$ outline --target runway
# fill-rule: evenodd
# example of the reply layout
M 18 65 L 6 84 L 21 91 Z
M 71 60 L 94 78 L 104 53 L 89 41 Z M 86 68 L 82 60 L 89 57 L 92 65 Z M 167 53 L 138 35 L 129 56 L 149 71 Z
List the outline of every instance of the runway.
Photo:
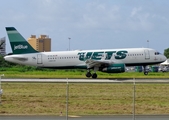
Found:
M 108 116 L 109 115 L 105 116 L 88 116 L 72 117 L 68 117 L 69 120 L 133 120 L 133 116 L 131 115 L 112 115 Z M 0 120 L 64 120 L 68 119 L 64 116 L 24 116 L 26 115 L 22 116 L 23 115 L 19 116 L 12 116 L 8 115 L 10 116 L 0 116 Z M 134 119 L 139 120 L 167 120 L 169 119 L 169 115 L 138 115 L 134 117 L 136 118 Z
M 67 82 L 74 83 L 130 83 L 135 81 L 137 83 L 169 83 L 169 79 L 1 79 L 2 82 L 54 82 L 63 83 Z

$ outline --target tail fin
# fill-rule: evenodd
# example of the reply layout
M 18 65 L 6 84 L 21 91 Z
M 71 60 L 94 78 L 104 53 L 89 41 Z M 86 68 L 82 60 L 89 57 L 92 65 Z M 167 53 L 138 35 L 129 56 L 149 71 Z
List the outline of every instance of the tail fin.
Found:
M 17 54 L 36 53 L 37 51 L 29 44 L 17 30 L 13 27 L 6 27 L 6 29 L 10 43 L 13 53 L 13 54 Z

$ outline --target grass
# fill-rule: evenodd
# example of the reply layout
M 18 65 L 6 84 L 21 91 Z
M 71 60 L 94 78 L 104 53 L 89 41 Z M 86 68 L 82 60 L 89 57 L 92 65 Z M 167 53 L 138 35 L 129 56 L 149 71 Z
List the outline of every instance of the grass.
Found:
M 2 103 L 0 106 L 0 114 L 5 115 L 62 115 L 66 115 L 66 83 L 11 83 L 5 82 L 1 84 L 4 92 L 2 96 Z M 99 84 L 93 83 L 79 83 L 75 84 L 71 83 L 69 85 L 69 115 L 97 115 L 128 114 L 132 114 L 133 104 L 133 85 L 128 83 L 118 83 L 110 84 L 103 83 Z M 169 103 L 168 101 L 169 97 L 167 94 L 169 91 L 169 84 L 142 84 L 140 83 L 136 85 L 136 114 L 169 114 Z M 1 74 L 5 74 L 5 78 L 86 78 L 85 76 L 86 70 L 68 70 L 46 71 L 40 71 L 29 71 L 25 72 L 13 71 L 1 71 Z M 110 74 L 98 72 L 98 78 L 145 78 L 162 78 L 169 79 L 169 73 L 157 73 L 151 72 L 146 76 L 142 73 L 134 72 L 130 72 L 115 74 Z
M 86 70 L 64 70 L 48 71 L 40 71 L 36 70 L 38 71 L 28 71 L 24 72 L 14 71 L 1 71 L 2 74 L 5 74 L 5 77 L 3 78 L 86 78 L 85 73 L 86 75 Z M 99 78 L 103 79 L 104 78 L 135 78 L 169 78 L 169 72 L 164 73 L 160 72 L 149 72 L 149 74 L 145 76 L 143 72 L 139 73 L 140 72 L 130 72 L 111 74 L 101 72 L 97 72 Z
M 0 106 L 0 114 L 5 115 L 62 115 L 66 115 L 66 83 L 11 83 L 5 82 L 1 84 L 4 91 L 2 98 L 2 103 Z M 132 114 L 133 104 L 133 85 L 128 83 L 85 83 L 69 83 L 69 115 L 101 115 L 124 114 Z M 168 103 L 169 98 L 168 94 L 169 90 L 169 84 L 147 84 L 149 83 L 144 84 L 138 83 L 140 84 L 136 84 L 136 96 L 135 100 L 136 106 L 136 114 L 169 114 L 169 101 Z

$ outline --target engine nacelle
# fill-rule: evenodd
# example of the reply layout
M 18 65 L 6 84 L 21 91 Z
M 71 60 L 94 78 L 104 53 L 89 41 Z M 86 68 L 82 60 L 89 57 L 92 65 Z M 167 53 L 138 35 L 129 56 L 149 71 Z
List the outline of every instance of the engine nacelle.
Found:
M 121 64 L 123 63 L 119 64 L 113 64 L 110 66 L 106 67 L 101 70 L 102 72 L 113 73 L 120 73 L 125 72 L 125 64 Z

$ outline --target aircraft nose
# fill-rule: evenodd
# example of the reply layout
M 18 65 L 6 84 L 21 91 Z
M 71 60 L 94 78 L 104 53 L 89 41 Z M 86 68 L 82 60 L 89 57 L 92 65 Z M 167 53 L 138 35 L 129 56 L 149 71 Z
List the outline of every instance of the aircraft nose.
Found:
M 167 58 L 164 54 L 163 56 L 163 60 L 166 61 L 167 59 Z

